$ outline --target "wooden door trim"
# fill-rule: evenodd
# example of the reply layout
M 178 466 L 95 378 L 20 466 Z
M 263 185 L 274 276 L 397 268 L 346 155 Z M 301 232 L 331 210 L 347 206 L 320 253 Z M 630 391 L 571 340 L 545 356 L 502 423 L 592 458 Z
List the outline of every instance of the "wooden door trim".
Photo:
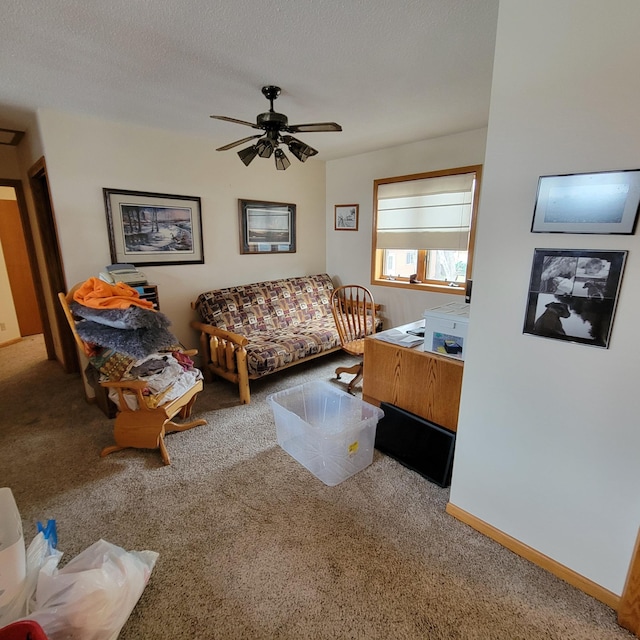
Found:
M 48 278 L 48 292 L 56 320 L 55 330 L 59 339 L 61 353 L 57 355 L 65 372 L 70 373 L 79 371 L 78 358 L 75 343 L 62 309 L 58 302 L 57 294 L 62 291 L 66 293 L 67 289 L 54 209 L 50 189 L 45 159 L 42 157 L 31 166 L 27 172 L 32 193 L 36 218 L 40 233 L 41 244 L 46 263 L 45 267 Z M 55 327 L 51 327 L 52 333 Z M 50 320 L 47 312 L 46 317 Z M 44 205 L 46 197 L 46 208 Z
M 619 624 L 636 635 L 640 637 L 640 533 L 639 531 L 628 573 L 624 590 L 622 594 L 618 611 L 618 620 Z

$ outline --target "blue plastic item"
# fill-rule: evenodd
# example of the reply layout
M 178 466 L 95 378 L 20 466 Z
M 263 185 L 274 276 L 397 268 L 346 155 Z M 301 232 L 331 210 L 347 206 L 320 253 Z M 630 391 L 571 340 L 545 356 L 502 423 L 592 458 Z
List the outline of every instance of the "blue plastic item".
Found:
M 37 521 L 37 529 L 38 533 L 42 532 L 44 535 L 44 537 L 49 543 L 52 548 L 57 548 L 57 537 L 56 520 L 52 519 L 49 519 L 46 526 L 43 526 L 41 522 Z

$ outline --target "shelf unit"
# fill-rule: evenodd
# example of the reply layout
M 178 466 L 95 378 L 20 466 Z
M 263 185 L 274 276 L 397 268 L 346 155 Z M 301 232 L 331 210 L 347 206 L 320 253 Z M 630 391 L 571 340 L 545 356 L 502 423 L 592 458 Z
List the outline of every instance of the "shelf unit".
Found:
M 150 300 L 153 304 L 155 310 L 159 310 L 158 288 L 156 285 L 146 284 L 147 285 L 132 286 L 139 294 L 141 299 Z

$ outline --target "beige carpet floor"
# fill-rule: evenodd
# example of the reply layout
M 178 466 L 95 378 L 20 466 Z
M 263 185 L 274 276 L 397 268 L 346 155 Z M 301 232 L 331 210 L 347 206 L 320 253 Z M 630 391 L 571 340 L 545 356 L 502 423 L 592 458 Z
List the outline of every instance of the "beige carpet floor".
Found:
M 126 450 L 100 459 L 100 449 L 111 442 L 112 422 L 85 400 L 79 377 L 64 374 L 57 363 L 47 361 L 40 336 L 0 349 L 0 486 L 11 487 L 22 516 L 27 542 L 36 534 L 36 521 L 56 518 L 63 564 L 100 538 L 131 550 L 157 550 L 159 558 L 148 585 L 120 635 L 123 640 L 250 639 L 345 639 L 628 640 L 634 636 L 617 626 L 614 611 L 445 514 L 448 492 L 376 451 L 372 465 L 335 487 L 325 486 L 277 445 L 273 414 L 265 399 L 269 394 L 315 379 L 331 380 L 336 365 L 349 361 L 340 353 L 252 383 L 252 403 L 238 406 L 235 388 L 222 380 L 206 386 L 193 412 L 208 419 L 208 425 L 166 437 L 173 464 L 163 467 L 158 451 Z

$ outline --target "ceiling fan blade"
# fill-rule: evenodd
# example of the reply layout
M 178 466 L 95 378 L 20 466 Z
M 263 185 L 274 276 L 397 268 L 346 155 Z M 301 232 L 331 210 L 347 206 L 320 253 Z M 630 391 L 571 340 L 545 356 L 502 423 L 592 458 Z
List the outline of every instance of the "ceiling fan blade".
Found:
M 228 144 L 216 149 L 216 151 L 221 151 L 228 150 L 234 147 L 249 141 L 253 139 L 261 137 L 264 134 L 255 134 L 257 135 L 250 136 L 236 141 Z
M 211 115 L 210 117 L 212 118 L 243 125 L 249 126 L 253 128 L 263 129 L 264 127 L 260 126 L 255 123 L 253 123 L 246 121 L 230 117 L 225 116 Z
M 342 127 L 339 124 L 331 122 L 325 122 L 323 123 L 311 123 L 294 125 L 290 125 L 284 128 L 287 131 L 292 133 L 301 132 L 338 132 L 342 131 Z

